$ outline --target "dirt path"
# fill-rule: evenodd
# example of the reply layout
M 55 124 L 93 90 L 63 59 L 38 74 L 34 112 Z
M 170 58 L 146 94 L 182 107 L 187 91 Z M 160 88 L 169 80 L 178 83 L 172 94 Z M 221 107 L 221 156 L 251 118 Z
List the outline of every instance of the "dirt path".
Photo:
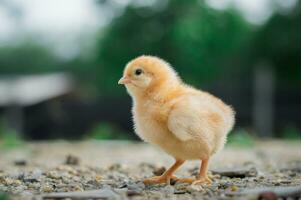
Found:
M 258 194 L 265 195 L 265 192 L 257 190 L 257 188 L 267 187 L 279 196 L 291 190 L 301 196 L 301 142 L 295 142 L 288 143 L 275 141 L 258 143 L 254 148 L 245 149 L 229 147 L 213 158 L 210 164 L 210 170 L 214 183 L 210 186 L 193 186 L 185 184 L 175 183 L 174 185 L 145 187 L 141 180 L 146 177 L 152 176 L 154 173 L 161 174 L 165 168 L 172 164 L 173 159 L 158 149 L 143 143 L 115 142 L 100 142 L 92 141 L 73 143 L 63 142 L 28 143 L 22 149 L 6 150 L 0 150 L 0 191 L 7 192 L 15 199 L 22 199 L 45 198 L 54 199 L 66 197 L 81 199 L 85 198 L 120 199 L 166 199 L 198 199 L 202 197 L 206 199 L 227 199 L 252 198 Z M 197 174 L 199 161 L 189 161 L 176 174 L 181 177 L 190 177 Z M 78 193 L 61 193 L 75 191 Z M 289 188 L 285 186 L 298 186 Z M 284 195 L 292 195 L 292 192 Z M 255 188 L 255 191 L 249 190 Z

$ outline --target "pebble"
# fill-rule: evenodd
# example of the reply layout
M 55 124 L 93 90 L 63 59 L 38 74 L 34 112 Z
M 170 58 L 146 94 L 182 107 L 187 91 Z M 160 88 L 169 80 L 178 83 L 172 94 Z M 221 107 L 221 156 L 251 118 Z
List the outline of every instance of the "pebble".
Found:
M 212 185 L 208 186 L 204 185 L 192 185 L 181 183 L 176 183 L 173 185 L 167 185 L 145 186 L 141 181 L 143 178 L 152 174 L 161 175 L 167 168 L 155 166 L 162 166 L 162 162 L 155 165 L 144 163 L 127 167 L 120 164 L 112 164 L 109 168 L 99 167 L 93 167 L 68 164 L 66 163 L 53 168 L 31 168 L 30 164 L 23 168 L 12 166 L 14 168 L 9 171 L 0 171 L 0 191 L 18 194 L 22 194 L 28 192 L 35 194 L 42 193 L 53 193 L 53 194 L 65 192 L 66 195 L 88 195 L 87 191 L 96 191 L 95 195 L 99 196 L 103 195 L 110 198 L 120 197 L 122 199 L 155 199 L 213 199 L 227 197 L 222 195 L 227 193 L 238 194 L 246 188 L 251 188 L 267 186 L 280 187 L 286 185 L 294 185 L 301 184 L 301 174 L 290 170 L 277 170 L 275 167 L 270 169 L 262 168 L 258 168 L 262 171 L 255 176 L 256 173 L 242 174 L 241 169 L 250 170 L 249 166 L 257 171 L 252 164 L 244 164 L 245 169 L 237 166 L 231 166 L 236 175 L 226 176 L 222 173 L 215 174 L 215 170 L 210 177 L 214 180 Z M 191 176 L 191 173 L 198 172 L 198 168 L 194 167 L 189 170 L 183 170 L 185 173 L 179 172 L 181 177 L 186 177 Z M 17 168 L 18 173 L 13 169 Z M 296 174 L 291 176 L 292 172 Z
M 65 165 L 62 165 L 58 167 L 57 166 L 57 170 L 62 172 L 66 172 L 72 175 L 78 175 L 78 172 L 73 168 L 69 166 Z
M 137 182 L 139 183 L 127 183 L 126 186 L 128 190 L 132 190 L 139 191 L 141 192 L 144 188 L 145 190 L 145 185 L 141 182 Z
M 13 185 L 14 180 L 10 178 L 4 178 L 3 180 L 3 184 L 8 186 Z
M 49 185 L 44 185 L 44 187 L 43 185 L 41 189 L 43 193 L 44 192 L 49 193 L 54 191 L 53 187 Z
M 40 186 L 40 183 L 30 183 L 26 186 L 28 186 L 28 188 L 32 189 L 39 190 Z
M 80 192 L 67 192 L 55 193 L 47 194 L 42 197 L 44 199 L 85 199 L 106 199 L 110 200 L 111 199 L 115 199 L 118 197 L 117 193 L 112 190 L 111 188 L 107 187 L 104 188 L 99 190 L 86 191 Z
M 59 179 L 62 177 L 57 173 L 59 172 L 54 171 L 50 171 L 47 173 L 47 177 L 54 179 Z
M 100 175 L 96 175 L 95 179 L 98 183 L 99 182 L 103 179 L 102 178 Z
M 187 190 L 190 192 L 201 192 L 205 191 L 202 185 L 200 184 L 193 184 L 189 186 L 188 185 Z
M 70 165 L 79 165 L 80 159 L 76 156 L 72 155 L 68 155 L 66 158 L 65 164 Z
M 156 176 L 159 176 L 163 174 L 166 170 L 166 168 L 164 167 L 159 167 L 161 168 L 157 168 L 153 170 L 153 174 Z
M 121 164 L 115 163 L 117 164 L 111 164 L 113 165 L 109 166 L 108 170 L 112 171 L 116 171 L 121 169 L 122 168 Z
M 237 186 L 233 186 L 229 189 L 233 192 L 239 191 L 238 190 L 239 188 Z
M 258 199 L 265 200 L 277 200 L 278 199 L 277 195 L 273 192 L 262 192 L 261 194 L 260 192 Z
M 139 196 L 143 194 L 140 192 L 138 192 L 134 190 L 128 190 L 126 193 L 128 197 Z
M 27 165 L 27 161 L 24 159 L 18 159 L 20 160 L 16 160 L 14 161 L 14 165 L 19 166 L 26 166 Z
M 250 167 L 252 168 L 238 168 L 230 169 L 212 170 L 213 175 L 214 174 L 219 174 L 221 176 L 225 176 L 231 178 L 240 178 L 251 177 L 255 177 L 258 173 L 257 169 L 254 167 Z

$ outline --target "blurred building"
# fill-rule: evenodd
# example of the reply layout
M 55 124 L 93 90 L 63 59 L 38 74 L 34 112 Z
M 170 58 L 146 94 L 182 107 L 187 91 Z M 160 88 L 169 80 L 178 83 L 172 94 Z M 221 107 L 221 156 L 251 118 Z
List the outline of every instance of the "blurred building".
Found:
M 0 105 L 2 112 L 1 112 L 5 125 L 9 129 L 16 131 L 17 133 L 21 133 L 25 131 L 25 127 L 27 122 L 28 122 L 27 117 L 25 110 L 30 107 L 44 103 L 63 96 L 72 92 L 73 88 L 73 84 L 70 75 L 62 73 L 57 74 L 35 75 L 14 76 L 4 77 L 0 78 Z
M 2 126 L 21 135 L 23 138 L 36 140 L 64 138 L 73 139 L 81 138 L 84 134 L 90 131 L 101 122 L 108 122 L 116 125 L 125 130 L 130 130 L 131 126 L 130 105 L 130 98 L 122 99 L 113 97 L 93 98 L 84 98 L 77 94 L 75 82 L 69 74 L 63 73 L 55 73 L 57 74 L 34 75 L 30 75 L 3 77 L 0 80 L 0 116 L 2 119 Z

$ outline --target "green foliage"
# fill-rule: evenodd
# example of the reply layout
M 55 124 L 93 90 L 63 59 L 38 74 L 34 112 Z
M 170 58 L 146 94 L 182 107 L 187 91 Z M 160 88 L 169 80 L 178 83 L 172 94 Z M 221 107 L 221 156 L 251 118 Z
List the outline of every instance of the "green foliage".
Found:
M 86 136 L 88 139 L 105 140 L 125 140 L 132 139 L 130 136 L 130 134 L 122 132 L 120 129 L 116 128 L 113 124 L 107 123 L 102 123 L 98 125 L 92 130 L 92 131 L 86 134 Z
M 19 134 L 11 130 L 6 129 L 5 126 L 1 125 L 0 126 L 0 147 L 9 149 L 11 148 L 15 148 L 19 147 L 23 145 L 22 139 L 20 138 Z
M 274 16 L 269 20 L 267 24 L 260 29 L 258 31 L 255 35 L 249 50 L 250 52 L 250 56 L 247 64 L 255 65 L 262 61 L 267 62 L 273 66 L 278 76 L 277 78 L 284 84 L 283 81 L 289 82 L 294 86 L 301 83 L 301 56 L 301 45 L 301 1 L 298 1 L 297 5 L 290 13 L 282 14 L 281 13 Z
M 283 132 L 282 136 L 284 139 L 291 140 L 301 140 L 301 132 L 297 129 L 293 127 L 287 127 Z
M 9 198 L 7 194 L 0 192 L 0 200 L 8 200 Z
M 124 88 L 115 86 L 125 65 L 129 60 L 142 54 L 148 54 L 160 56 L 170 62 L 187 82 L 199 87 L 220 79 L 242 79 L 249 76 L 252 69 L 258 62 L 265 61 L 272 63 L 275 68 L 280 80 L 301 81 L 301 56 L 301 50 L 300 46 L 301 40 L 301 0 L 293 11 L 287 14 L 276 14 L 265 26 L 259 27 L 257 31 L 244 20 L 236 10 L 230 9 L 223 11 L 211 9 L 204 1 L 194 0 L 181 1 L 181 0 L 166 1 L 154 0 L 152 5 L 144 6 L 131 3 L 105 27 L 100 30 L 96 38 L 91 37 L 91 41 L 96 40 L 96 49 L 83 50 L 82 54 L 70 61 L 63 61 L 44 46 L 38 45 L 33 39 L 18 45 L 0 46 L 0 74 L 9 74 L 44 73 L 56 71 L 70 71 L 81 83 L 82 91 L 97 94 L 110 95 L 124 93 Z M 110 8 L 110 1 L 101 1 L 100 5 Z
M 42 46 L 38 45 L 31 41 L 25 42 L 16 46 L 3 46 L 0 50 L 0 74 L 26 74 L 50 72 L 59 69 L 60 62 L 58 58 L 53 55 L 48 49 Z
M 245 148 L 254 147 L 255 143 L 255 139 L 245 130 L 242 129 L 235 131 L 228 136 L 228 140 L 227 145 L 235 147 L 243 147 Z
M 231 66 L 225 66 L 224 62 L 232 55 L 237 52 L 248 38 L 250 33 L 248 24 L 242 18 L 238 13 L 232 10 L 222 12 L 214 10 L 208 7 L 203 1 L 191 0 L 185 1 L 176 0 L 168 2 L 166 6 L 160 7 L 160 1 L 157 1 L 154 5 L 146 7 L 141 7 L 130 4 L 125 10 L 122 15 L 114 19 L 106 29 L 99 41 L 97 59 L 100 64 L 96 74 L 97 74 L 98 85 L 101 86 L 103 92 L 115 93 L 123 91 L 117 87 L 113 87 L 121 76 L 125 64 L 130 60 L 142 54 L 147 54 L 160 56 L 170 62 L 187 82 L 196 85 L 201 85 L 218 77 L 225 74 Z

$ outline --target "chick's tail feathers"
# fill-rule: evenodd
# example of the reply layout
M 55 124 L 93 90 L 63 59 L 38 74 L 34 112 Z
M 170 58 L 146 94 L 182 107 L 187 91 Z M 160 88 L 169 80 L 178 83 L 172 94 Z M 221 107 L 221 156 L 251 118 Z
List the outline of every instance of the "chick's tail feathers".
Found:
M 225 145 L 227 141 L 227 136 L 230 132 L 234 126 L 235 122 L 235 112 L 231 106 L 227 106 L 226 109 L 226 114 L 224 117 L 224 121 L 225 125 L 222 131 L 220 132 L 223 132 L 219 135 L 217 135 L 218 139 L 216 140 L 216 144 L 213 149 L 212 154 L 216 154 L 217 153 L 221 150 L 222 150 Z
M 226 122 L 226 134 L 228 135 L 231 130 L 233 129 L 235 122 L 235 113 L 234 109 L 230 106 L 227 106 L 228 114 L 228 115 L 225 120 Z

